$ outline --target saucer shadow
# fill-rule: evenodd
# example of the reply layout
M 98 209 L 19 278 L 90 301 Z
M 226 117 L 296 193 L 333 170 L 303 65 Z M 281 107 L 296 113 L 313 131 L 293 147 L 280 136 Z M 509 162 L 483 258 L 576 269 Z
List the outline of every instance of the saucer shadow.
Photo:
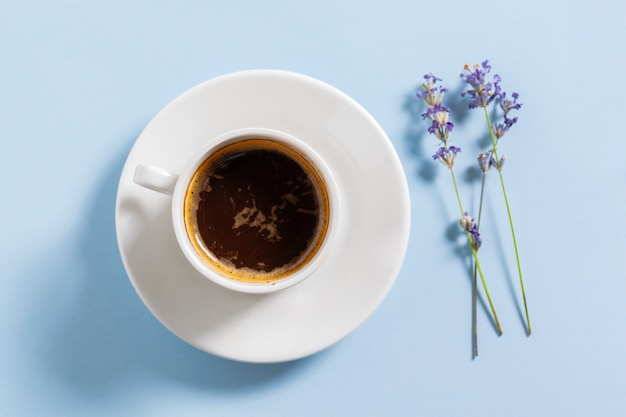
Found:
M 273 364 L 254 364 L 242 363 L 216 357 L 192 347 L 172 334 L 153 317 L 135 292 L 127 276 L 118 250 L 115 229 L 115 209 L 117 185 L 129 149 L 125 148 L 111 163 L 109 170 L 95 183 L 93 195 L 89 199 L 85 217 L 77 226 L 77 230 L 50 255 L 53 263 L 53 282 L 73 285 L 74 292 L 68 304 L 47 309 L 55 312 L 42 318 L 47 324 L 42 358 L 45 368 L 72 391 L 94 399 L 101 398 L 103 393 L 110 395 L 127 395 L 130 388 L 142 386 L 139 382 L 148 375 L 153 383 L 155 374 L 158 382 L 183 384 L 199 390 L 220 391 L 253 391 L 255 387 L 279 379 L 311 362 L 311 358 L 292 362 Z

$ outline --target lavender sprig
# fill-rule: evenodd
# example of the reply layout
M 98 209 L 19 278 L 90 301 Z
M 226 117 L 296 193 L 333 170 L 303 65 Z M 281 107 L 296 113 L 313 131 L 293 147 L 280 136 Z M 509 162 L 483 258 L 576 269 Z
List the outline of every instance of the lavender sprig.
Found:
M 499 141 L 519 119 L 511 116 L 511 112 L 519 110 L 522 105 L 518 102 L 519 94 L 514 92 L 510 100 L 500 86 L 501 79 L 500 75 L 494 75 L 491 81 L 486 80 L 491 68 L 487 59 L 480 65 L 474 65 L 472 69 L 467 64 L 460 76 L 471 88 L 461 93 L 461 97 L 470 96 L 469 107 L 471 109 L 482 107 L 484 112 L 489 131 L 492 147 L 488 154 L 480 153 L 478 157 L 478 162 L 483 174 L 481 190 L 479 217 L 482 210 L 482 202 L 484 187 L 485 175 L 489 168 L 494 167 L 498 170 L 503 195 L 507 211 L 514 248 L 525 312 L 528 336 L 532 333 L 523 279 L 518 247 L 508 198 L 502 172 L 502 168 L 506 159 L 504 155 L 499 158 L 497 147 Z M 501 123 L 492 123 L 487 108 L 493 101 L 497 102 L 503 115 Z
M 473 247 L 477 250 L 479 249 L 482 243 L 482 238 L 481 240 L 480 234 L 478 230 L 477 223 L 473 217 L 467 212 L 464 212 L 464 214 L 459 220 L 460 225 L 463 230 L 470 234 L 471 238 L 471 243 Z
M 502 335 L 502 329 L 489 292 L 479 260 L 477 252 L 482 241 L 476 224 L 473 219 L 463 208 L 453 167 L 458 153 L 461 152 L 461 148 L 449 144 L 450 134 L 454 128 L 454 124 L 450 120 L 450 109 L 442 104 L 443 97 L 448 90 L 437 84 L 441 79 L 431 74 L 426 74 L 421 88 L 417 93 L 417 97 L 423 100 L 428 107 L 421 117 L 430 121 L 428 132 L 436 136 L 441 145 L 433 156 L 433 160 L 438 160 L 448 168 L 450 172 L 461 215 L 459 222 L 467 236 L 469 245 L 472 251 L 476 267 L 480 275 L 482 284 L 485 291 L 498 332 Z
M 460 75 L 463 80 L 472 87 L 461 93 L 461 97 L 470 96 L 469 108 L 472 109 L 479 107 L 485 108 L 490 104 L 501 91 L 499 84 L 501 80 L 499 76 L 495 75 L 492 81 L 487 81 L 485 76 L 490 72 L 491 68 L 487 60 L 480 65 L 475 65 L 472 70 L 467 63 L 464 68 L 465 72 Z

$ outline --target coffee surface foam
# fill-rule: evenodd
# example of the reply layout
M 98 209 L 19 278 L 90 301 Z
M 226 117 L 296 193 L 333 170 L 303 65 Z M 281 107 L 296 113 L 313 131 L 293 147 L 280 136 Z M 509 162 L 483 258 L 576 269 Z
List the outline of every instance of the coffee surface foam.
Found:
M 319 173 L 307 159 L 284 144 L 266 139 L 247 139 L 226 146 L 216 152 L 201 164 L 192 178 L 187 189 L 184 207 L 187 233 L 194 248 L 206 262 L 236 280 L 254 282 L 267 282 L 281 279 L 304 266 L 315 254 L 321 245 L 328 227 L 329 209 L 328 195 Z

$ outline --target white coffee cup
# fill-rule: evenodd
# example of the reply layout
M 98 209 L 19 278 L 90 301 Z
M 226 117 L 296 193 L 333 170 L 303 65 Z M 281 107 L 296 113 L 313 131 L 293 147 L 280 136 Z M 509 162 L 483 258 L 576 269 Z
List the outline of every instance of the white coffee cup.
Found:
M 303 281 L 322 265 L 333 245 L 333 239 L 339 216 L 339 209 L 337 185 L 333 176 L 327 165 L 314 149 L 301 140 L 287 133 L 267 128 L 245 128 L 228 132 L 208 141 L 206 145 L 195 154 L 180 172 L 174 173 L 152 165 L 142 163 L 137 166 L 134 175 L 134 182 L 143 187 L 172 196 L 172 220 L 177 241 L 187 260 L 203 275 L 215 283 L 235 291 L 260 294 L 273 292 L 285 289 Z M 306 160 L 308 166 L 313 167 L 316 177 L 323 187 L 327 213 L 318 244 L 314 245 L 312 252 L 294 270 L 283 275 L 276 279 L 244 280 L 240 276 L 251 276 L 247 272 L 243 273 L 236 268 L 225 268 L 214 261 L 209 262 L 194 246 L 189 235 L 185 218 L 184 207 L 189 183 L 203 163 L 214 154 L 228 146 L 251 139 L 259 139 L 280 144 Z M 260 277 L 267 277 L 262 272 Z

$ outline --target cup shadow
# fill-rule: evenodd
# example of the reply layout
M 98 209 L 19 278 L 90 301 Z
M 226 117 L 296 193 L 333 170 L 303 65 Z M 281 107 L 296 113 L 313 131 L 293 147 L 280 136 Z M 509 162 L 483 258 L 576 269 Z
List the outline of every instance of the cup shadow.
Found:
M 75 291 L 69 304 L 58 307 L 43 319 L 47 324 L 42 359 L 47 370 L 71 389 L 88 397 L 101 398 L 103 393 L 128 395 L 128 389 L 138 385 L 137 381 L 149 374 L 200 390 L 227 392 L 252 391 L 258 386 L 281 378 L 309 364 L 315 358 L 307 358 L 292 362 L 273 364 L 247 364 L 220 358 L 201 351 L 180 340 L 159 323 L 142 303 L 129 281 L 118 250 L 115 229 L 115 210 L 117 186 L 129 147 L 125 147 L 111 162 L 108 169 L 94 184 L 94 192 L 90 199 L 86 216 L 77 227 L 79 231 L 70 236 L 70 241 L 61 243 L 50 256 L 56 259 L 52 282 L 72 282 Z

